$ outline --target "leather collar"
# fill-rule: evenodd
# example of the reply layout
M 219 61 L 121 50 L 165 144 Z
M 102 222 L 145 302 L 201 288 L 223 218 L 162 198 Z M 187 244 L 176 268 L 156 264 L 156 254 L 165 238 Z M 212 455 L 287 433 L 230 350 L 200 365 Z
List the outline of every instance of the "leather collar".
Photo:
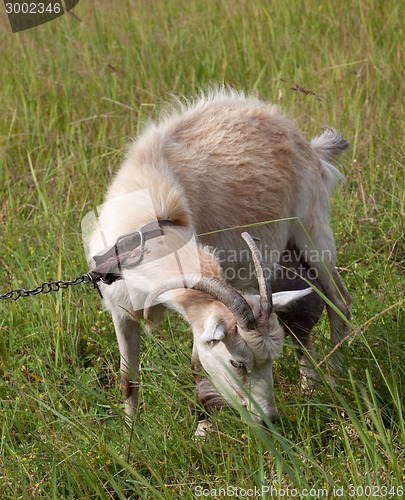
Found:
M 159 220 L 146 224 L 137 231 L 119 237 L 114 245 L 104 253 L 91 257 L 95 265 L 88 274 L 94 284 L 101 280 L 104 283 L 109 285 L 122 278 L 122 269 L 125 265 L 126 261 L 131 257 L 131 267 L 140 263 L 143 257 L 143 249 L 145 242 L 154 238 L 164 235 L 164 227 L 175 225 L 171 220 Z M 134 253 L 139 247 L 141 249 Z

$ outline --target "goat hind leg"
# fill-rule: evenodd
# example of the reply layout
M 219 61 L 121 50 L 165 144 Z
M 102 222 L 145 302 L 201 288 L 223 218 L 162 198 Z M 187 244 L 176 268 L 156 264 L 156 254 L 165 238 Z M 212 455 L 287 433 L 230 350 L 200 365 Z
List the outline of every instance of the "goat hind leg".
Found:
M 326 223 L 317 228 L 318 230 L 308 234 L 301 230 L 297 232 L 298 237 L 296 241 L 297 246 L 308 254 L 306 259 L 307 263 L 316 274 L 316 278 L 319 282 L 325 295 L 339 312 L 327 304 L 327 310 L 330 323 L 331 333 L 331 342 L 335 345 L 339 344 L 350 332 L 350 321 L 351 317 L 350 310 L 351 297 L 347 289 L 335 268 L 336 252 L 333 234 L 329 225 Z M 337 353 L 334 357 L 333 365 L 338 368 L 341 363 L 341 355 Z
M 325 295 L 335 307 L 327 304 L 327 309 L 330 325 L 330 334 L 331 344 L 335 346 L 339 345 L 350 332 L 350 323 L 351 315 L 349 306 L 351 301 L 350 295 L 334 267 L 327 266 L 326 263 L 318 269 L 318 279 L 322 286 Z M 343 359 L 341 351 L 337 350 L 332 356 L 330 364 L 333 370 L 339 370 L 342 366 Z

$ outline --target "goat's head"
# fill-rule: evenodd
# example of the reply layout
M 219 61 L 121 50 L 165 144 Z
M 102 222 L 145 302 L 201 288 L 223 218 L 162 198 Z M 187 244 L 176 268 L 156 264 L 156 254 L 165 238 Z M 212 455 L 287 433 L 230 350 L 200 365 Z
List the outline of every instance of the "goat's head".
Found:
M 190 289 L 167 303 L 182 312 L 192 327 L 194 339 L 194 351 L 198 356 L 201 365 L 222 397 L 232 406 L 236 401 L 249 411 L 258 422 L 262 423 L 262 416 L 274 421 L 277 415 L 273 389 L 272 362 L 279 356 L 284 338 L 284 333 L 276 314 L 277 310 L 285 310 L 291 302 L 309 293 L 312 289 L 283 292 L 272 294 L 270 280 L 266 275 L 261 255 L 251 236 L 247 233 L 241 234 L 251 249 L 259 286 L 259 295 L 244 295 L 223 281 L 202 276 L 197 281 L 195 276 L 178 276 L 170 279 L 161 286 L 152 291 L 146 300 L 144 314 L 146 319 L 149 307 L 158 296 L 174 289 L 185 288 Z

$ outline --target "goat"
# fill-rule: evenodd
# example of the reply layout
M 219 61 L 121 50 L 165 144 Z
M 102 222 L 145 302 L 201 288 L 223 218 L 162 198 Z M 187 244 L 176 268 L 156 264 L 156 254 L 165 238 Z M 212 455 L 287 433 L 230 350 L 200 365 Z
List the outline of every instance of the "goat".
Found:
M 182 314 L 190 323 L 194 338 L 193 360 L 199 362 L 225 399 L 235 398 L 251 410 L 257 421 L 262 421 L 261 414 L 273 420 L 277 414 L 272 388 L 272 362 L 281 350 L 284 334 L 275 311 L 305 296 L 309 290 L 294 290 L 272 295 L 270 280 L 264 277 L 266 269 L 273 269 L 286 249 L 294 246 L 314 273 L 328 301 L 326 306 L 331 326 L 331 341 L 336 344 L 349 333 L 350 296 L 335 268 L 336 253 L 334 239 L 328 220 L 332 187 L 341 174 L 329 163 L 349 145 L 339 133 L 331 128 L 308 143 L 294 123 L 282 114 L 276 106 L 231 90 L 220 89 L 202 95 L 194 102 L 186 102 L 155 123 L 150 123 L 140 137 L 130 145 L 124 162 L 109 188 L 89 245 L 89 256 L 99 254 L 123 235 L 136 231 L 153 221 L 170 221 L 158 238 L 145 242 L 131 261 L 142 262 L 142 266 L 125 265 L 124 280 L 100 286 L 107 309 L 111 311 L 120 351 L 122 390 L 127 399 L 125 412 L 132 417 L 137 406 L 141 311 L 146 299 L 146 310 L 160 294 L 164 304 Z M 241 276 L 250 259 L 241 237 L 242 228 L 246 228 L 259 243 L 259 250 L 247 235 L 257 275 Z M 159 317 L 163 305 L 159 304 L 151 309 L 152 319 Z M 171 260 L 164 260 L 169 252 Z

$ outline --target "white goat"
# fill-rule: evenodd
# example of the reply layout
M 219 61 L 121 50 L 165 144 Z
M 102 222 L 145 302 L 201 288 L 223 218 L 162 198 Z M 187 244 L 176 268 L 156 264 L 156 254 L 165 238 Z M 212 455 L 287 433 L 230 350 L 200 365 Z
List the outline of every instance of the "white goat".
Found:
M 328 161 L 339 155 L 348 145 L 341 135 L 330 128 L 308 143 L 292 121 L 286 118 L 275 106 L 230 90 L 218 90 L 201 96 L 194 102 L 181 105 L 158 123 L 151 123 L 140 137 L 130 145 L 126 158 L 109 189 L 90 243 L 89 255 L 101 254 L 123 235 L 133 232 L 154 221 L 166 221 L 161 236 L 142 242 L 141 247 L 127 258 L 119 270 L 126 278 L 101 287 L 106 306 L 111 311 L 120 349 L 122 388 L 127 400 L 126 413 L 132 415 L 137 405 L 141 309 L 147 297 L 146 309 L 160 294 L 164 303 L 184 316 L 190 324 L 194 336 L 193 363 L 202 366 L 223 398 L 231 402 L 236 399 L 261 421 L 263 416 L 273 420 L 277 413 L 272 388 L 272 362 L 280 353 L 284 332 L 275 313 L 306 294 L 308 290 L 289 291 L 272 295 L 266 268 L 272 269 L 286 249 L 294 247 L 316 274 L 323 292 L 340 313 L 327 305 L 331 328 L 331 339 L 336 344 L 348 333 L 350 296 L 335 269 L 335 243 L 328 219 L 332 186 L 340 174 Z M 260 252 L 249 236 L 244 236 L 253 254 L 257 276 L 245 272 L 250 259 L 240 232 L 248 226 L 251 235 L 260 242 Z M 162 308 L 152 307 L 152 316 Z M 196 246 L 190 244 L 196 234 Z M 255 292 L 258 282 L 261 294 Z M 164 259 L 169 253 L 171 261 Z

